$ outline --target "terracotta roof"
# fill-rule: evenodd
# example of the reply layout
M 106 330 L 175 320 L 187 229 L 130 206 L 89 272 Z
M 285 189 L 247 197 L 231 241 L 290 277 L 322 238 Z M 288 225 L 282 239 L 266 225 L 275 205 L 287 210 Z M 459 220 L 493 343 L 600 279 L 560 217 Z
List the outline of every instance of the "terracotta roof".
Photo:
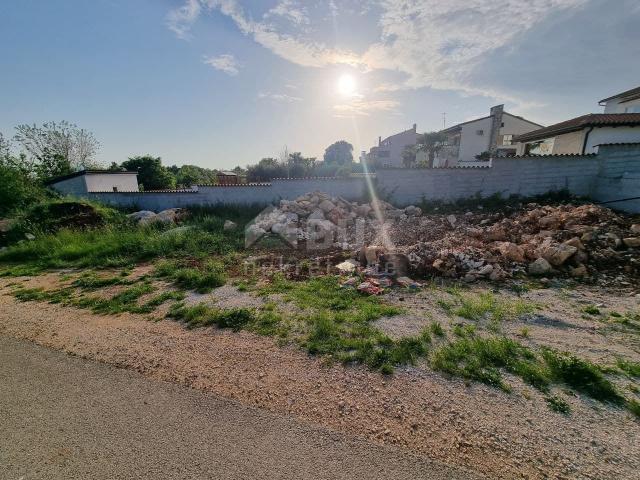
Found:
M 621 113 L 619 114 L 589 114 L 578 117 L 540 129 L 520 135 L 513 139 L 517 142 L 522 142 L 547 138 L 557 135 L 581 130 L 588 127 L 617 126 L 640 126 L 640 113 Z
M 52 178 L 44 182 L 45 185 L 53 184 L 61 181 L 88 174 L 138 174 L 138 171 L 130 171 L 102 170 L 92 169 L 94 170 L 85 169 L 68 174 Z
M 622 103 L 623 102 L 632 100 L 636 98 L 640 98 L 640 87 L 636 87 L 627 91 L 608 97 L 599 101 L 599 105 L 603 103 L 616 98 L 621 98 Z

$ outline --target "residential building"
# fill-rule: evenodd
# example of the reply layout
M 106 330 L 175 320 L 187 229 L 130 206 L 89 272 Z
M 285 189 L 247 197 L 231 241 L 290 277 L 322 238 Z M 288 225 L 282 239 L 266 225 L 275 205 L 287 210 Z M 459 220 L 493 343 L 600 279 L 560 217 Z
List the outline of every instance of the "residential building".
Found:
M 598 114 L 588 114 L 518 136 L 516 140 L 518 144 L 517 155 L 532 154 L 542 155 L 549 154 L 575 154 L 596 153 L 600 144 L 611 143 L 619 143 L 640 142 L 640 113 L 602 113 Z
M 139 189 L 137 178 L 137 172 L 133 171 L 82 170 L 70 174 L 57 177 L 49 180 L 45 184 L 62 194 L 67 195 L 81 195 L 92 192 L 137 192 Z
M 372 164 L 382 166 L 403 167 L 402 153 L 406 146 L 411 146 L 416 144 L 418 136 L 416 129 L 418 125 L 414 124 L 412 128 L 383 139 L 379 137 L 377 146 L 371 148 L 366 160 Z
M 635 88 L 604 99 L 599 101 L 599 105 L 604 106 L 604 113 L 610 114 L 611 113 L 640 113 L 640 87 Z
M 233 185 L 242 183 L 241 178 L 236 172 L 232 171 L 219 171 L 217 174 L 218 185 Z
M 483 155 L 487 157 L 498 156 L 508 156 L 516 154 L 516 146 L 513 139 L 517 136 L 543 127 L 536 123 L 504 111 L 504 105 L 498 105 L 491 108 L 488 116 L 457 124 L 441 131 L 447 138 L 434 159 L 434 167 L 447 167 L 465 165 L 472 165 L 482 161 L 477 158 Z

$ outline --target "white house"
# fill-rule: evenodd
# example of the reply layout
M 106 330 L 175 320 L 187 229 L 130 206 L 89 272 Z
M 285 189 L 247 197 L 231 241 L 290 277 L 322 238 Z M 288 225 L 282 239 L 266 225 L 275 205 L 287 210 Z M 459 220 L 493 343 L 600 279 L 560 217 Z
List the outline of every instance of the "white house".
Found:
M 402 153 L 406 146 L 415 145 L 418 137 L 416 123 L 411 129 L 407 130 L 388 137 L 383 140 L 379 137 L 377 146 L 371 148 L 366 160 L 372 164 L 384 166 L 388 166 L 399 167 L 403 166 Z
M 508 156 L 516 154 L 516 146 L 513 139 L 518 135 L 539 129 L 541 125 L 504 111 L 504 105 L 499 105 L 491 108 L 488 116 L 458 124 L 441 131 L 447 138 L 434 160 L 434 167 L 445 167 L 467 165 L 471 165 L 479 161 L 477 157 L 485 153 L 489 156 Z
M 574 118 L 554 125 L 521 135 L 516 139 L 518 143 L 518 155 L 531 154 L 543 155 L 548 154 L 577 154 L 596 153 L 600 144 L 613 143 L 627 143 L 640 142 L 640 113 L 603 113 L 599 114 L 589 114 Z
M 599 101 L 599 105 L 604 106 L 604 113 L 640 113 L 640 87 L 632 89 L 604 99 Z
M 66 175 L 54 178 L 46 182 L 46 185 L 63 194 L 68 195 L 76 195 L 80 196 L 86 193 L 93 192 L 124 192 L 139 191 L 137 176 L 137 172 L 125 171 L 87 170 L 83 170 Z

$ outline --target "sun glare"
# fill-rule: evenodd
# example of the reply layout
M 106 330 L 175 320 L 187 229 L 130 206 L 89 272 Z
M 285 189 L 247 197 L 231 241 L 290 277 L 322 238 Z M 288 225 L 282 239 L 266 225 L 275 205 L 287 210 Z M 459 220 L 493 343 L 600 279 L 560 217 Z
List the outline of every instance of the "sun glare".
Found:
M 357 88 L 355 77 L 349 74 L 343 74 L 338 80 L 338 90 L 340 94 L 345 96 L 349 96 L 353 95 L 356 91 L 356 86 Z

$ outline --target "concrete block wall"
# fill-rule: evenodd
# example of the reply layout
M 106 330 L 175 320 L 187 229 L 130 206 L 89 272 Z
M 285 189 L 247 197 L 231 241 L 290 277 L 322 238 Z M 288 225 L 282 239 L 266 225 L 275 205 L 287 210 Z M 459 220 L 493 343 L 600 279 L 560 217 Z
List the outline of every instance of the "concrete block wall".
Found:
M 640 144 L 600 145 L 598 154 L 599 164 L 599 170 L 597 182 L 591 196 L 596 200 L 602 202 L 607 202 L 605 205 L 611 208 L 622 210 L 633 213 L 640 213 L 640 199 L 634 199 L 640 196 Z
M 386 169 L 377 171 L 377 186 L 382 195 L 390 198 L 392 202 L 401 205 L 419 202 L 423 199 L 450 201 L 479 194 L 484 197 L 499 193 L 505 197 L 515 194 L 525 196 L 532 196 L 555 190 L 567 189 L 576 194 L 588 195 L 594 186 L 599 167 L 597 158 L 594 154 L 586 156 L 563 156 L 502 158 L 494 159 L 491 167 L 432 169 Z
M 436 169 L 380 169 L 373 183 L 379 194 L 400 206 L 419 202 L 423 199 L 451 201 L 476 195 L 489 196 L 498 193 L 505 197 L 515 194 L 527 197 L 565 189 L 577 195 L 590 197 L 597 201 L 610 201 L 640 196 L 640 144 L 600 145 L 598 154 L 580 155 L 519 157 L 494 159 L 491 167 Z M 343 179 L 275 179 L 269 184 L 230 186 L 200 186 L 197 191 L 161 192 L 110 192 L 85 194 L 90 198 L 108 204 L 157 211 L 174 207 L 229 204 L 242 205 L 275 203 L 282 199 L 293 199 L 308 192 L 319 190 L 354 201 L 360 200 L 366 196 L 368 179 L 362 176 Z M 610 207 L 640 214 L 640 199 L 606 204 Z
M 275 179 L 269 184 L 246 185 L 210 186 L 198 186 L 196 191 L 158 192 L 112 192 L 90 193 L 84 195 L 89 198 L 110 205 L 157 211 L 169 208 L 184 207 L 195 205 L 220 205 L 224 204 L 239 205 L 268 205 L 278 202 L 282 199 L 294 199 L 303 194 L 314 191 L 322 191 L 334 196 L 340 196 L 349 200 L 361 200 L 366 190 L 366 180 L 363 176 L 343 179 L 321 178 L 297 179 Z

